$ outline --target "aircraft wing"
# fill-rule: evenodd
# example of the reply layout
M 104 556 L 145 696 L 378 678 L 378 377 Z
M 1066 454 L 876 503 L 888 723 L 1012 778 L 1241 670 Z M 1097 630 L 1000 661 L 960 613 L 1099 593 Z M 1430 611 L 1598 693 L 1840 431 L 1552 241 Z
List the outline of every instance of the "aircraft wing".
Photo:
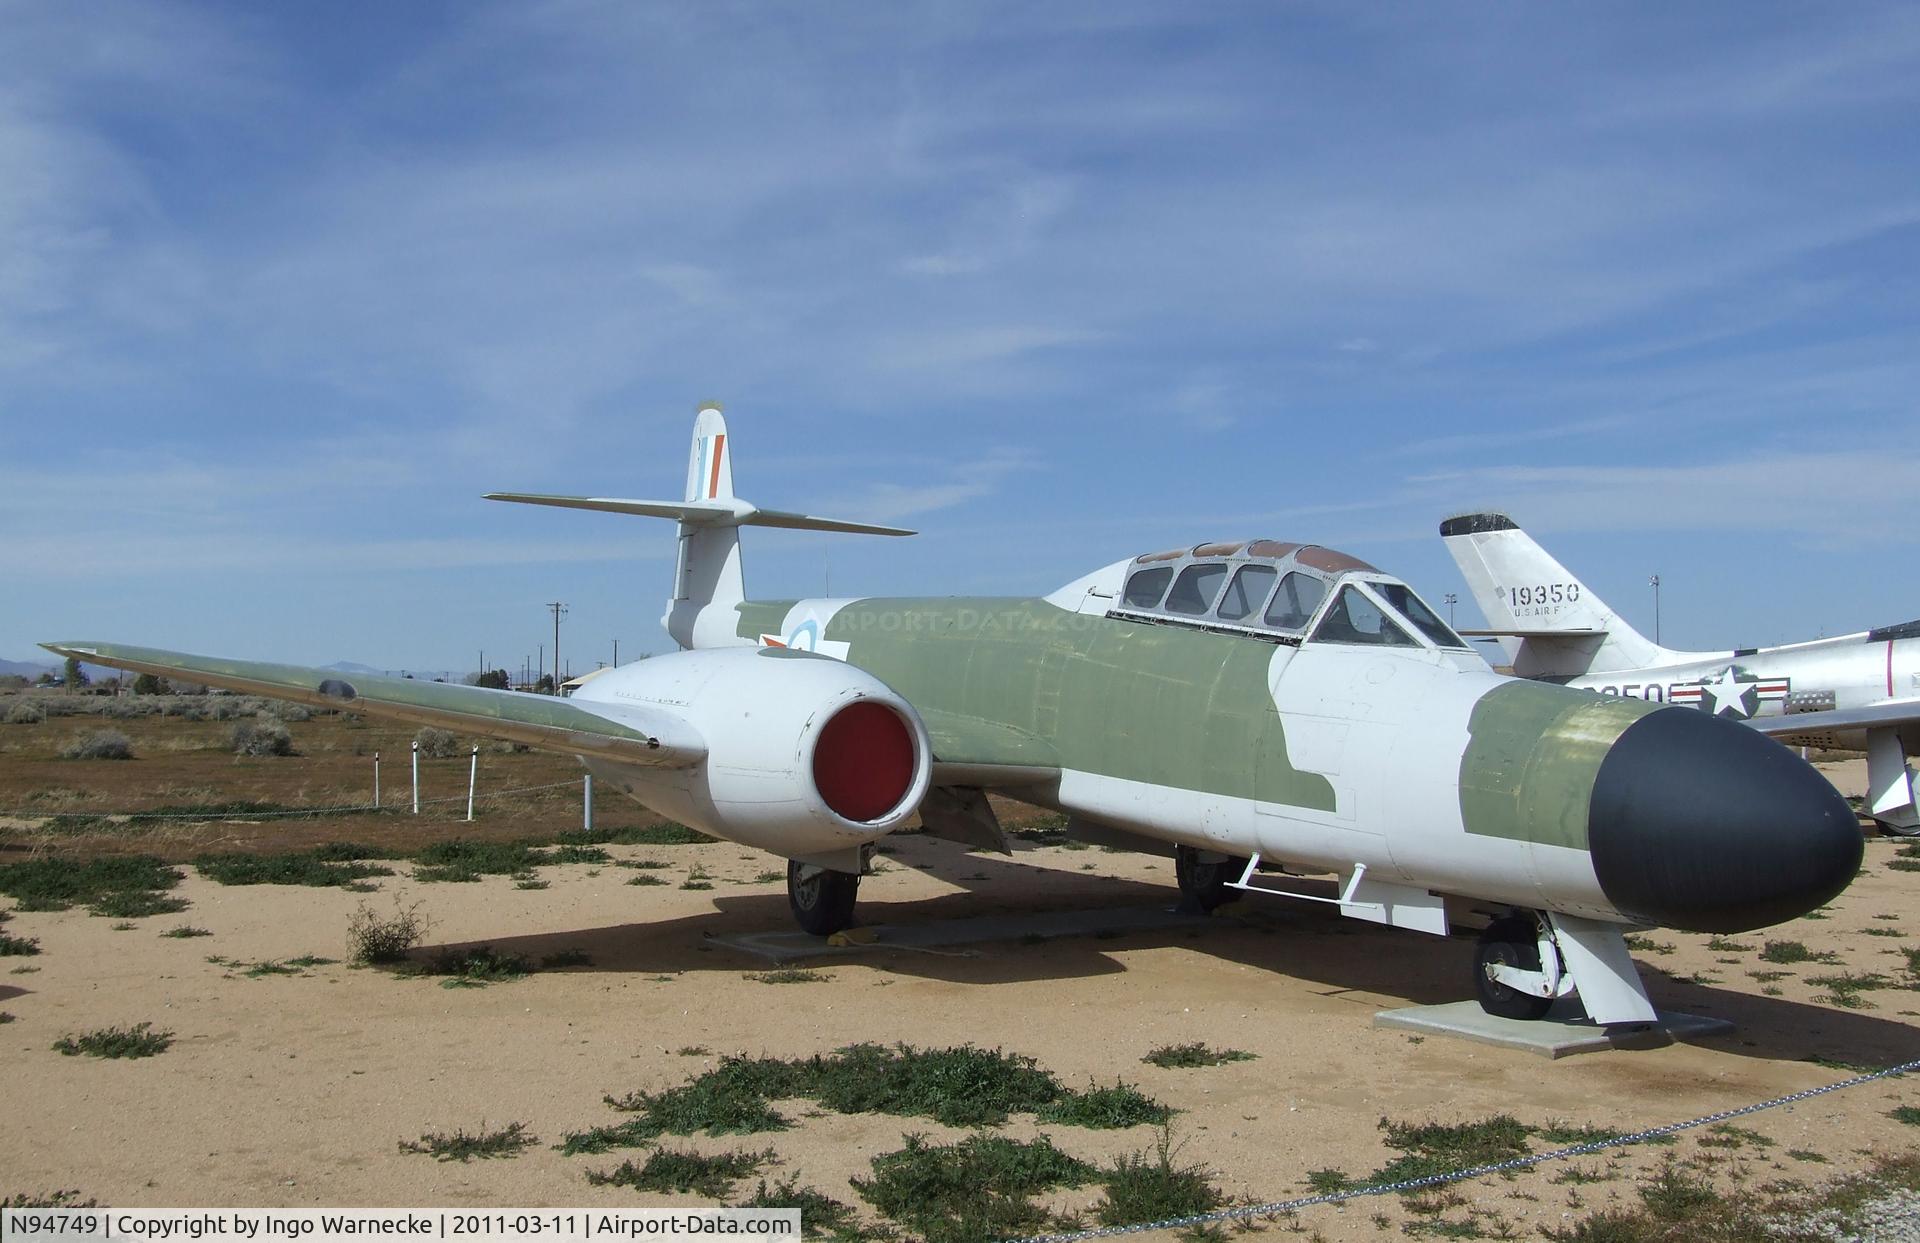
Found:
M 547 750 L 599 756 L 660 767 L 685 767 L 701 761 L 707 746 L 694 729 L 669 713 L 624 705 L 595 704 L 592 710 L 561 698 L 512 691 L 196 655 L 126 645 L 94 642 L 42 643 L 50 651 L 87 662 L 323 708 L 343 710 L 512 741 Z
M 955 786 L 1010 787 L 1039 784 L 1060 777 L 1058 757 L 1046 741 L 1006 725 L 941 710 L 918 709 L 927 729 L 933 750 L 935 784 Z
M 1831 709 L 1749 719 L 1746 724 L 1775 738 L 1800 738 L 1876 729 L 1910 727 L 1920 730 L 1920 699 L 1910 699 L 1849 709 Z

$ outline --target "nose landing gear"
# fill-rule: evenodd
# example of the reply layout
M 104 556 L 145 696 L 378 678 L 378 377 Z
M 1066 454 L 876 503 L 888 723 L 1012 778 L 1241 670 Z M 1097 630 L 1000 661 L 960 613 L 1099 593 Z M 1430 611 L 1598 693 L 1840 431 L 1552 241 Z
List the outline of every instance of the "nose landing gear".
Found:
M 790 859 L 787 866 L 787 885 L 790 909 L 796 921 L 803 930 L 816 936 L 826 936 L 853 926 L 855 905 L 861 876 L 856 873 L 840 872 Z
M 1475 957 L 1474 982 L 1477 999 L 1485 1012 L 1498 1017 L 1533 1021 L 1545 1016 L 1558 996 L 1571 991 L 1571 978 L 1566 974 L 1559 950 L 1547 925 L 1536 915 L 1515 915 L 1495 919 L 1481 934 Z

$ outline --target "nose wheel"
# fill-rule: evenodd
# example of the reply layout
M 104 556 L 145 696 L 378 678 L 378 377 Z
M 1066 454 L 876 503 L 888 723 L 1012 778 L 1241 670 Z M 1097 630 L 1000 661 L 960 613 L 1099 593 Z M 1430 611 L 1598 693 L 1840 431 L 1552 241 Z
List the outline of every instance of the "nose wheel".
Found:
M 1475 957 L 1474 980 L 1476 995 L 1483 1010 L 1494 1016 L 1528 1021 L 1543 1018 L 1553 1004 L 1561 975 L 1558 950 L 1553 949 L 1552 971 L 1543 971 L 1539 927 L 1534 919 L 1511 916 L 1495 920 L 1482 932 Z
M 804 931 L 817 936 L 827 936 L 852 926 L 860 876 L 790 860 L 787 867 L 787 885 L 790 908 L 795 920 Z
M 1245 866 L 1243 861 L 1182 845 L 1176 847 L 1175 860 L 1177 881 L 1182 895 L 1181 910 L 1188 913 L 1207 913 L 1231 900 L 1230 884 Z

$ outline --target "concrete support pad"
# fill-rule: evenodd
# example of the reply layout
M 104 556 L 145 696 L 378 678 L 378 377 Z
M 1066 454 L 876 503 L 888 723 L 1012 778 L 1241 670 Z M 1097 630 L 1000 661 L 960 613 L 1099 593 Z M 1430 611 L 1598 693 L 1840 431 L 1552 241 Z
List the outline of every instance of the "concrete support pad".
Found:
M 1654 1024 L 1601 1027 L 1586 1018 L 1577 1000 L 1561 999 L 1544 1019 L 1533 1021 L 1506 1019 L 1489 1015 L 1474 1001 L 1380 1011 L 1374 1015 L 1374 1027 L 1458 1038 L 1496 1046 L 1519 1049 L 1550 1059 L 1612 1049 L 1641 1049 L 1661 1047 L 1682 1040 L 1732 1033 L 1734 1025 L 1728 1020 L 1659 1010 Z
M 797 931 L 717 936 L 711 941 L 782 963 L 809 958 L 844 957 L 874 950 L 903 949 L 935 953 L 950 952 L 952 947 L 1037 936 L 1045 939 L 1225 924 L 1204 915 L 1189 915 L 1158 907 L 1129 907 L 1044 913 L 993 915 L 906 925 L 877 925 L 860 929 L 875 935 L 864 944 L 834 945 L 827 939 Z

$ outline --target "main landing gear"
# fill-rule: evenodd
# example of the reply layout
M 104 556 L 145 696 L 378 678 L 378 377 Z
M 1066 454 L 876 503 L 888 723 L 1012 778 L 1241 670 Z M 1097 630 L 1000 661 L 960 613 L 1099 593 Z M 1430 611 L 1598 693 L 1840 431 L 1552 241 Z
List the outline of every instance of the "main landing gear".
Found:
M 1484 1011 L 1498 1017 L 1525 1020 L 1538 1020 L 1546 1015 L 1559 992 L 1564 973 L 1558 952 L 1536 916 L 1510 915 L 1494 920 L 1480 935 L 1473 973 L 1477 998 Z M 1542 944 L 1552 959 L 1545 970 L 1542 964 Z
M 835 871 L 789 859 L 787 867 L 787 885 L 790 908 L 795 919 L 803 930 L 816 936 L 826 936 L 853 926 L 860 875 Z
M 1187 846 L 1176 846 L 1175 860 L 1177 881 L 1182 895 L 1180 910 L 1184 913 L 1207 913 L 1231 900 L 1230 884 L 1245 866 L 1244 861 Z

